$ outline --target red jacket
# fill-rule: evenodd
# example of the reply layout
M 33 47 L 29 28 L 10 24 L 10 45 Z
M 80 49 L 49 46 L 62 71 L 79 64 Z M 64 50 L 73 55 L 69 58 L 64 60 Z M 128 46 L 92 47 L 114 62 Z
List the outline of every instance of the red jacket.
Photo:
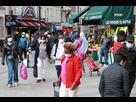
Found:
M 119 42 L 115 41 L 113 45 L 114 49 L 114 55 L 115 55 L 117 50 L 123 46 L 124 42 L 117 43 Z
M 68 61 L 66 63 L 66 70 L 65 68 L 66 74 L 66 88 L 70 88 L 73 83 L 75 82 L 76 83 L 76 87 L 77 87 L 81 84 L 80 81 L 81 76 L 82 72 L 82 65 L 79 57 L 74 54 L 68 59 Z M 61 63 L 61 65 L 64 59 L 65 59 L 65 55 L 63 53 Z M 59 79 L 61 79 L 61 75 L 60 73 Z

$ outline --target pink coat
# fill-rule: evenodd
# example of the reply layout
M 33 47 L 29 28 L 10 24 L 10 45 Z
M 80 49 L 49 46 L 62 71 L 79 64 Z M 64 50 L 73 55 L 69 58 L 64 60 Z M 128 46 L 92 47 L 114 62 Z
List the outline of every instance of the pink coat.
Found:
M 83 40 L 82 38 L 79 38 L 76 43 L 76 48 L 80 48 L 78 50 L 78 55 L 77 56 L 81 58 L 79 59 L 86 59 L 86 53 L 85 56 L 81 53 L 82 51 L 81 47 Z

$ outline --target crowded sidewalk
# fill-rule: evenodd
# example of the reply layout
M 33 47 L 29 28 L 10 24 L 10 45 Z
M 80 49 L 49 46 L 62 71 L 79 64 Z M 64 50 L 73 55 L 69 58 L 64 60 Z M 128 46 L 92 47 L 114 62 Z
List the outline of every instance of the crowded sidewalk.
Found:
M 48 63 L 47 73 L 46 76 L 46 82 L 41 82 L 40 84 L 36 82 L 37 79 L 33 77 L 33 69 L 31 68 L 27 68 L 28 74 L 28 78 L 27 80 L 23 80 L 20 76 L 20 71 L 19 74 L 19 84 L 16 88 L 13 83 L 13 87 L 11 88 L 7 88 L 5 84 L 6 82 L 7 84 L 7 80 L 4 79 L 7 79 L 8 71 L 7 66 L 2 66 L 0 63 L 0 86 L 1 88 L 0 93 L 0 97 L 54 97 L 53 81 L 54 83 L 57 79 L 57 76 L 55 66 L 54 64 L 50 64 Z M 97 72 L 96 74 L 95 71 L 91 77 L 88 75 L 89 71 L 89 69 L 86 62 L 85 63 L 86 76 L 83 76 L 81 79 L 81 84 L 76 97 L 100 97 L 100 95 L 98 89 L 100 78 L 101 77 L 97 76 Z M 136 85 L 134 85 L 134 86 L 131 93 L 130 97 L 135 97 L 136 95 L 136 91 L 135 93 L 136 87 Z M 32 66 L 32 57 L 30 53 L 30 66 Z M 106 67 L 101 67 L 100 71 L 102 74 L 102 72 L 105 68 Z M 22 64 L 19 64 L 19 70 L 21 65 Z M 57 91 L 60 89 L 56 88 L 56 92 Z M 97 65 L 98 64 L 100 63 L 96 61 Z M 1 59 L 1 55 L 0 57 Z

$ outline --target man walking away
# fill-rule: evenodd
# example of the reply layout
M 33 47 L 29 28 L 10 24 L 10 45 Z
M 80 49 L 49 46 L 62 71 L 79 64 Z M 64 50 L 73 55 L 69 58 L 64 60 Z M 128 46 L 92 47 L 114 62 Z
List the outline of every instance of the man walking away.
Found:
M 114 55 L 115 55 L 117 50 L 122 47 L 125 42 L 126 36 L 124 31 L 120 31 L 118 34 L 118 37 L 117 42 L 116 40 L 113 44 L 114 50 Z
M 116 54 L 115 59 L 115 63 L 104 70 L 101 77 L 99 87 L 99 91 L 102 97 L 129 97 L 130 93 L 129 75 L 127 70 L 123 68 L 125 66 L 126 62 L 128 59 L 128 52 L 126 50 L 120 49 Z
M 111 44 L 112 46 L 112 40 L 111 39 L 107 37 L 107 34 L 105 34 L 105 37 L 102 39 L 101 44 L 100 58 L 100 68 L 102 65 L 102 58 L 104 55 L 105 62 L 104 63 L 104 67 L 107 66 L 107 59 L 108 49 L 109 51 Z

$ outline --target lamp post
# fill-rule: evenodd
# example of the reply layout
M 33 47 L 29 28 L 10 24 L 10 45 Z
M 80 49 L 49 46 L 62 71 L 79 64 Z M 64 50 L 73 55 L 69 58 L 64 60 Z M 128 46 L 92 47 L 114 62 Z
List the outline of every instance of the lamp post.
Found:
M 41 7 L 39 5 L 39 26 L 38 31 L 40 35 L 41 22 L 41 9 L 40 11 Z

